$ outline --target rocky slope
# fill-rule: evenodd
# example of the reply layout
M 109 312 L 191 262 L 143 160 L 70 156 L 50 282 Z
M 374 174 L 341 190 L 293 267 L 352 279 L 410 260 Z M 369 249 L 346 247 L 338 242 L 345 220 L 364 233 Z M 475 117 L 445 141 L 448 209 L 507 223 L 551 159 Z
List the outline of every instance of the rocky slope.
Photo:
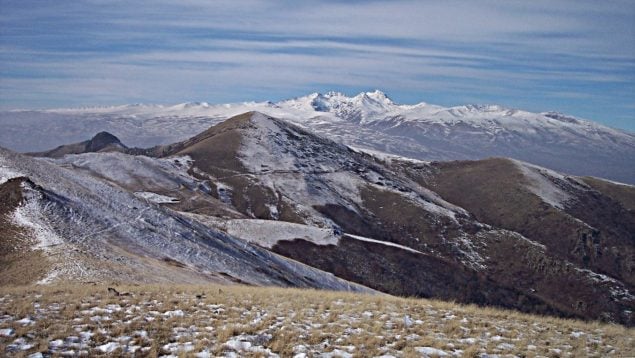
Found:
M 87 171 L 28 157 L 0 148 L 0 192 L 3 236 L 2 245 L 13 250 L 3 250 L 0 260 L 11 264 L 10 270 L 3 270 L 0 278 L 4 284 L 47 283 L 61 280 L 111 282 L 170 282 L 174 283 L 235 282 L 258 285 L 274 285 L 369 291 L 368 289 L 336 278 L 329 274 L 295 262 L 205 226 L 198 221 L 156 204 L 156 197 L 128 191 L 109 180 L 93 175 Z M 171 178 L 176 181 L 188 179 L 187 175 L 180 172 L 175 158 L 156 166 L 171 171 Z
M 14 159 L 9 167 L 14 173 L 30 166 L 46 166 L 48 172 L 74 173 L 116 189 L 138 208 L 142 203 L 165 216 L 153 219 L 162 246 L 151 253 L 155 258 L 163 254 L 200 274 L 200 270 L 219 272 L 221 268 L 207 269 L 208 262 L 234 262 L 197 256 L 194 246 L 184 256 L 181 241 L 197 235 L 221 237 L 259 252 L 253 259 L 238 255 L 254 269 L 240 272 L 236 267 L 230 275 L 255 284 L 270 283 L 322 287 L 337 286 L 343 283 L 323 275 L 291 274 L 285 265 L 283 279 L 268 270 L 263 273 L 259 255 L 272 252 L 361 285 L 392 294 L 436 298 L 512 308 L 528 312 L 597 319 L 633 324 L 634 240 L 633 187 L 594 179 L 567 176 L 522 162 L 506 159 L 452 162 L 426 162 L 385 155 L 377 156 L 337 143 L 291 123 L 254 111 L 229 119 L 185 141 L 146 149 L 126 149 L 121 153 L 88 153 L 57 158 L 22 161 Z M 99 200 L 85 192 L 81 207 L 89 213 L 92 205 L 108 207 L 114 197 L 109 194 Z M 137 246 L 149 235 L 132 227 L 118 235 L 120 243 L 133 234 Z M 187 234 L 171 227 L 173 220 L 197 234 Z M 50 178 L 33 179 L 33 175 L 25 175 L 45 187 Z M 128 209 L 116 209 L 125 216 L 135 217 Z M 210 247 L 212 256 L 219 247 Z

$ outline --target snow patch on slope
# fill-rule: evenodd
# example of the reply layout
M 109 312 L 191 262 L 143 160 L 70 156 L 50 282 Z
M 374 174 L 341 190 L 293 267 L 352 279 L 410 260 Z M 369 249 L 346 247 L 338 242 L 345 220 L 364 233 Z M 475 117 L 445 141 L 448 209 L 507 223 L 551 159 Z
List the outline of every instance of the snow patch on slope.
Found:
M 25 228 L 30 231 L 37 242 L 33 248 L 47 250 L 51 247 L 63 244 L 63 241 L 55 232 L 42 213 L 44 209 L 39 202 L 39 193 L 31 189 L 23 183 L 22 187 L 26 200 L 19 206 L 15 210 L 12 217 L 14 223 L 19 226 Z
M 255 219 L 235 219 L 233 220 L 217 220 L 215 225 L 219 228 L 231 235 L 239 238 L 248 242 L 254 243 L 267 248 L 272 248 L 278 241 L 290 241 L 296 239 L 300 239 L 308 241 L 318 245 L 336 245 L 338 242 L 338 238 L 332 229 L 328 229 L 280 221 Z
M 4 157 L 0 156 L 0 185 L 4 184 L 6 182 L 11 179 L 22 176 L 24 176 L 21 172 L 16 170 L 16 169 L 11 167 Z
M 48 272 L 47 276 L 37 282 L 39 284 L 48 284 L 54 281 L 55 279 L 73 274 L 81 274 L 83 271 L 78 260 L 73 259 L 68 246 L 65 242 L 57 233 L 45 215 L 47 207 L 42 205 L 41 201 L 42 197 L 40 193 L 23 183 L 22 185 L 23 195 L 25 200 L 15 210 L 12 214 L 11 219 L 13 223 L 27 231 L 29 237 L 35 238 L 35 242 L 31 249 L 44 251 L 45 255 L 50 257 L 55 256 L 57 261 L 52 270 Z
M 87 153 L 75 155 L 67 155 L 59 159 L 48 159 L 59 165 L 87 170 L 111 181 L 129 186 L 135 186 L 152 190 L 152 189 L 175 190 L 179 189 L 181 185 L 195 186 L 198 181 L 187 173 L 192 164 L 192 159 L 188 156 L 182 156 L 166 158 L 153 158 L 140 155 L 136 156 L 120 153 L 111 152 L 107 153 Z
M 419 251 L 406 246 L 390 242 L 377 240 L 369 238 L 356 235 L 348 234 L 343 235 L 347 237 L 357 240 L 362 241 L 374 243 L 383 245 L 397 248 L 414 253 L 420 254 L 424 254 L 423 253 Z
M 177 203 L 180 201 L 176 198 L 159 194 L 151 192 L 135 192 L 134 194 L 138 197 L 142 198 L 151 202 L 159 204 L 168 203 Z
M 9 180 L 18 177 L 23 176 L 20 172 L 14 171 L 9 168 L 0 166 L 0 185 L 1 185 L 5 183 Z
M 531 192 L 538 196 L 546 203 L 558 209 L 563 209 L 567 201 L 571 199 L 570 195 L 555 185 L 553 180 L 566 180 L 566 177 L 561 174 L 554 171 L 542 168 L 519 161 L 513 160 L 513 161 L 529 181 L 529 188 Z
M 254 125 L 253 129 L 245 133 L 241 149 L 242 162 L 251 172 L 260 172 L 269 168 L 274 168 L 278 171 L 291 171 L 296 170 L 295 162 L 295 158 L 289 155 L 285 155 L 288 151 L 289 144 L 286 136 L 278 124 L 264 114 L 256 112 L 251 116 L 251 121 Z M 299 134 L 291 133 L 294 135 L 300 136 Z

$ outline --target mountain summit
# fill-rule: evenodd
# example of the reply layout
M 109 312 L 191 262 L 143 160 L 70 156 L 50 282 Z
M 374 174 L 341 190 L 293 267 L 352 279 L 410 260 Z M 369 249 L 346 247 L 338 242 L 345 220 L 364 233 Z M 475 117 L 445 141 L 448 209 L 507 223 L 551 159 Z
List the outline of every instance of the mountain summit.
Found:
M 108 152 L 112 151 L 119 152 L 124 151 L 128 148 L 116 137 L 111 133 L 104 131 L 98 133 L 89 140 L 76 143 L 59 146 L 49 151 L 43 152 L 29 153 L 35 156 L 44 156 L 54 158 L 58 158 L 68 154 L 76 154 L 96 152 Z
M 86 144 L 86 152 L 97 152 L 108 148 L 115 147 L 125 147 L 117 137 L 108 132 L 102 131 L 97 134 L 91 139 Z

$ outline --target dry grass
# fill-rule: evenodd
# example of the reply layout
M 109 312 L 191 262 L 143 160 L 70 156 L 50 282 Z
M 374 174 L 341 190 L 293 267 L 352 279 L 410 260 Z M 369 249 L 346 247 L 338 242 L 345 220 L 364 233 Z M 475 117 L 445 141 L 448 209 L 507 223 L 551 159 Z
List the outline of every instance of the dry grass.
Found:
M 635 355 L 635 331 L 621 326 L 527 315 L 515 312 L 435 301 L 323 291 L 237 286 L 143 286 L 117 287 L 121 291 L 131 292 L 132 296 L 113 296 L 108 294 L 106 285 L 58 285 L 8 288 L 0 288 L 0 340 L 0 355 L 20 356 L 38 352 L 55 355 L 71 354 L 89 356 L 119 355 L 128 356 L 155 356 L 165 354 L 180 356 L 222 356 L 236 353 L 240 356 L 292 356 L 304 353 L 308 357 L 330 352 L 335 356 L 364 357 L 391 355 L 398 357 L 419 357 L 432 348 L 458 357 L 477 357 L 484 353 L 525 357 L 542 356 L 601 357 L 608 356 L 625 357 Z
M 621 203 L 628 211 L 635 211 L 635 188 L 631 186 L 615 184 L 601 179 L 590 177 L 584 177 L 583 181 L 595 189 Z

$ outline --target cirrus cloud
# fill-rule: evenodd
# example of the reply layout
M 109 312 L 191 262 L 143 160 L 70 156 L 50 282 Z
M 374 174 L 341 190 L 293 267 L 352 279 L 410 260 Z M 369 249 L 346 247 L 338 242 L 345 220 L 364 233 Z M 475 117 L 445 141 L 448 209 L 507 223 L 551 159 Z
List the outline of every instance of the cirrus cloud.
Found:
M 465 1 L 219 1 L 187 0 L 183 1 L 143 0 L 133 2 L 90 0 L 67 2 L 0 0 L 0 105 L 5 108 L 117 104 L 132 102 L 170 103 L 188 101 L 229 102 L 249 100 L 276 100 L 316 91 L 337 90 L 351 93 L 379 87 L 398 101 L 408 103 L 423 101 L 451 106 L 468 102 L 495 103 L 537 111 L 557 110 L 600 121 L 613 126 L 635 130 L 635 41 L 635 4 L 631 1 L 497 1 L 489 0 Z

